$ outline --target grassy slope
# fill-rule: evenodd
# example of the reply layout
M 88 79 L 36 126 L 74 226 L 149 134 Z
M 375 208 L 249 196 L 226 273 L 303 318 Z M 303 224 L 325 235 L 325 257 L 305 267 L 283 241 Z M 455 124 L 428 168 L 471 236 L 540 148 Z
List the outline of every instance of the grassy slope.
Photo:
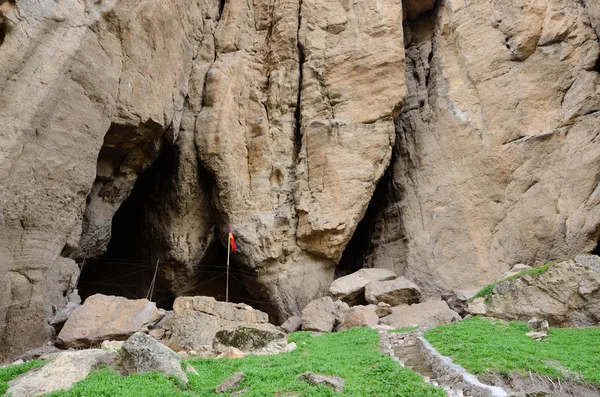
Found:
M 490 294 L 491 295 L 495 286 L 500 283 L 522 277 L 522 276 L 529 275 L 536 276 L 544 273 L 557 263 L 558 263 L 564 260 L 556 260 L 549 262 L 544 265 L 524 270 L 513 275 L 493 283 L 485 286 L 480 290 L 471 298 L 467 302 L 471 302 L 475 299 L 481 297 L 487 298 Z
M 547 340 L 539 342 L 524 335 L 530 331 L 525 323 L 513 322 L 509 324 L 476 317 L 467 320 L 439 327 L 426 332 L 425 337 L 441 353 L 450 357 L 468 370 L 476 374 L 494 370 L 506 375 L 511 371 L 523 373 L 529 371 L 556 378 L 566 378 L 577 379 L 581 377 L 587 382 L 600 384 L 600 328 L 570 329 L 550 329 Z
M 4 394 L 8 388 L 8 381 L 30 370 L 30 369 L 37 368 L 42 366 L 46 363 L 42 361 L 37 361 L 33 360 L 23 364 L 1 368 L 0 369 L 0 396 L 4 395 Z
M 54 392 L 51 397 L 76 397 L 101 396 L 112 397 L 163 396 L 214 396 L 216 385 L 236 372 L 243 371 L 247 375 L 241 386 L 250 388 L 245 397 L 272 396 L 282 392 L 299 393 L 303 396 L 382 396 L 441 397 L 445 395 L 442 390 L 425 384 L 419 376 L 395 363 L 392 359 L 378 351 L 378 333 L 369 329 L 353 329 L 344 332 L 324 334 L 318 338 L 302 332 L 293 334 L 288 338 L 299 346 L 294 352 L 271 356 L 251 356 L 241 359 L 198 359 L 189 361 L 197 370 L 201 376 L 189 374 L 189 387 L 184 391 L 169 379 L 156 373 L 122 377 L 107 369 L 96 371 L 68 391 Z M 346 381 L 346 392 L 338 394 L 323 386 L 313 387 L 296 379 L 297 375 L 306 371 L 342 376 Z

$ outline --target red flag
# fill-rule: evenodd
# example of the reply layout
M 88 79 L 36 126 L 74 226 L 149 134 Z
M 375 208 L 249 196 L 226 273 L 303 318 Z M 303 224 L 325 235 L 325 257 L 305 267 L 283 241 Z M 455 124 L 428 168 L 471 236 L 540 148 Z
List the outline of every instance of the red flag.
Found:
M 228 237 L 231 245 L 231 249 L 234 251 L 237 251 L 237 246 L 234 237 L 231 224 L 230 226 L 229 224 L 228 231 Z

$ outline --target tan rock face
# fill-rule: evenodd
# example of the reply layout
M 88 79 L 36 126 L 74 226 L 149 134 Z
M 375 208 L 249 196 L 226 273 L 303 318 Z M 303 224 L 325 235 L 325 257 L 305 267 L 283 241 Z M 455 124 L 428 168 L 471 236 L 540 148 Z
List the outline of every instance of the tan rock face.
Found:
M 597 181 L 600 174 L 600 152 L 597 144 L 599 75 L 595 65 L 600 53 L 599 42 L 588 17 L 598 7 L 563 1 L 515 0 L 511 1 L 441 2 L 434 12 L 404 23 L 405 31 L 408 97 L 398 122 L 398 138 L 394 153 L 397 160 L 389 169 L 386 205 L 377 212 L 365 265 L 392 269 L 419 285 L 426 295 L 454 289 L 476 289 L 497 279 L 515 263 L 542 264 L 552 258 L 568 257 L 580 252 L 591 252 L 599 239 L 600 209 Z
M 140 255 L 153 264 L 160 260 L 159 288 L 168 295 L 182 295 L 206 281 L 204 270 L 212 248 L 225 244 L 225 226 L 232 223 L 240 249 L 232 258 L 244 271 L 245 280 L 276 322 L 298 314 L 312 300 L 327 293 L 336 266 L 386 169 L 383 206 L 375 209 L 364 267 L 388 268 L 416 283 L 426 295 L 457 289 L 473 289 L 498 278 L 513 263 L 537 264 L 551 258 L 593 251 L 600 236 L 599 153 L 596 145 L 600 112 L 598 65 L 600 18 L 597 2 L 556 0 L 465 1 L 367 0 L 357 2 L 330 2 L 322 0 L 226 1 L 211 0 L 135 1 L 18 0 L 0 6 L 0 286 L 0 362 L 51 337 L 54 330 L 46 324 L 77 282 L 78 264 L 103 254 L 111 237 L 113 217 L 134 188 L 140 174 L 172 152 L 168 168 L 159 172 L 140 209 Z
M 600 257 L 589 255 L 581 255 L 572 260 L 567 260 L 556 264 L 543 274 L 536 276 L 525 275 L 519 278 L 500 283 L 495 287 L 491 296 L 484 302 L 487 315 L 510 320 L 526 321 L 534 317 L 548 321 L 551 326 L 563 326 L 570 327 L 599 325 L 600 321 Z

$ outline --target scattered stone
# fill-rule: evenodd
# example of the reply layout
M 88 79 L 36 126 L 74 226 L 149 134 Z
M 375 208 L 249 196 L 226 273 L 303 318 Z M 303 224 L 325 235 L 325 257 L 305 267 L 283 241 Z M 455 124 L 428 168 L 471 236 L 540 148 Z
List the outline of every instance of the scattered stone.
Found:
M 53 361 L 38 369 L 30 371 L 10 381 L 6 395 L 14 397 L 23 397 L 38 396 L 48 394 L 58 390 L 68 390 L 73 384 L 82 380 L 94 369 L 101 365 L 116 366 L 118 363 L 119 356 L 117 352 L 98 349 L 87 349 L 89 350 L 72 351 L 64 352 Z
M 145 299 L 131 300 L 122 297 L 97 294 L 86 299 L 83 305 L 74 309 L 58 336 L 58 343 L 63 346 L 72 347 L 88 347 L 98 345 L 105 340 L 123 340 L 136 332 L 147 329 L 148 325 L 156 323 L 161 317 L 155 303 Z
M 165 315 L 161 318 L 161 320 L 154 325 L 153 328 L 160 328 L 164 329 L 168 331 L 171 327 L 170 324 L 170 320 L 173 315 L 173 311 L 172 310 L 170 311 L 166 311 Z
M 302 324 L 302 318 L 298 316 L 295 316 L 288 318 L 281 326 L 282 329 L 288 333 L 291 333 L 296 331 L 300 329 Z
M 160 340 L 164 337 L 165 333 L 165 329 L 161 328 L 155 328 L 148 331 L 148 335 L 149 335 L 156 339 L 156 340 Z
M 443 294 L 442 299 L 445 300 L 450 308 L 451 309 L 457 312 L 463 317 L 466 313 L 466 309 L 468 304 L 468 300 L 472 298 L 478 291 L 476 290 L 456 290 L 452 292 L 444 295 Z
M 24 363 L 25 361 L 22 359 L 17 359 L 19 360 L 15 360 L 14 363 L 13 361 L 11 365 L 19 365 Z
M 227 358 L 244 358 L 245 354 L 245 353 L 238 349 L 234 347 L 229 347 L 224 351 L 216 357 L 216 359 Z
M 421 326 L 434 327 L 460 319 L 459 315 L 448 307 L 447 302 L 439 300 L 440 301 L 429 301 L 412 305 L 401 305 L 392 308 L 393 313 L 380 319 L 380 323 L 390 325 L 396 328 L 407 328 L 415 326 Z
M 392 306 L 397 306 L 403 304 L 409 304 L 419 303 L 421 300 L 421 292 L 417 285 L 416 285 L 404 277 L 399 277 L 392 280 L 382 281 L 370 281 L 365 287 L 365 297 L 368 303 L 375 304 L 382 302 L 387 303 Z
M 181 357 L 176 353 L 153 338 L 141 332 L 137 332 L 128 339 L 123 345 L 121 352 L 123 368 L 130 374 L 156 371 L 168 375 L 175 375 L 187 383 L 187 377 L 181 366 Z
M 243 395 L 250 389 L 246 388 L 245 388 L 238 391 L 231 393 L 230 396 L 238 396 Z
M 364 301 L 363 297 L 365 286 L 372 281 L 378 281 L 391 280 L 396 278 L 396 274 L 392 271 L 387 269 L 360 269 L 359 271 L 337 279 L 331 284 L 329 291 L 330 295 L 335 299 L 339 299 L 349 304 L 359 304 Z
M 344 387 L 345 380 L 342 378 L 334 376 L 329 376 L 318 374 L 311 372 L 306 372 L 299 375 L 297 379 L 305 381 L 314 386 L 324 385 L 332 389 L 336 392 L 341 393 L 344 391 L 345 385 Z
M 515 275 L 524 270 L 530 269 L 533 267 L 523 264 L 515 264 L 509 271 L 504 273 L 498 280 L 503 280 L 514 275 Z
M 534 331 L 543 332 L 547 333 L 549 330 L 549 325 L 547 321 L 545 320 L 539 320 L 535 317 L 534 317 L 528 321 L 528 325 L 530 329 L 530 330 Z
M 117 351 L 121 349 L 124 343 L 124 341 L 112 341 L 106 340 L 102 342 L 101 347 L 102 349 L 107 350 L 112 350 Z
M 376 315 L 377 314 L 379 318 L 392 314 L 392 306 L 388 304 L 383 302 L 378 302 L 375 308 Z
M 226 379 L 220 384 L 217 387 L 215 392 L 219 394 L 229 392 L 238 388 L 240 384 L 245 377 L 245 372 L 238 372 Z
M 526 333 L 526 336 L 539 341 L 547 337 L 547 332 L 534 332 L 536 331 L 532 332 Z
M 349 309 L 346 313 L 343 319 L 336 329 L 337 331 L 341 331 L 353 328 L 366 327 L 373 327 L 377 325 L 379 321 L 379 317 L 376 313 L 374 309 L 374 304 L 369 306 L 354 306 Z

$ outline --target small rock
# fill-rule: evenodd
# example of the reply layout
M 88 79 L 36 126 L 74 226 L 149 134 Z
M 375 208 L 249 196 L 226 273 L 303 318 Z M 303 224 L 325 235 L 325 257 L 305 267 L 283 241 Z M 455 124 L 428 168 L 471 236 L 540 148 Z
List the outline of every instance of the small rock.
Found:
M 106 340 L 102 342 L 101 347 L 102 349 L 107 350 L 112 350 L 116 351 L 121 349 L 124 343 L 124 341 L 112 341 Z
M 181 366 L 181 357 L 176 353 L 153 338 L 143 333 L 139 332 L 131 336 L 123 345 L 121 350 L 122 362 L 124 368 L 128 374 L 139 373 L 143 373 L 156 371 L 168 375 L 175 375 L 187 383 L 187 377 Z
M 234 347 L 229 347 L 224 351 L 216 357 L 216 359 L 227 358 L 244 358 L 245 354 L 240 350 Z
M 539 320 L 535 317 L 534 317 L 528 321 L 528 325 L 530 329 L 530 330 L 534 331 L 547 333 L 549 330 L 549 326 L 548 321 L 544 320 Z
M 182 350 L 177 352 L 181 359 L 185 359 L 186 360 L 191 358 L 191 356 L 186 351 Z
M 245 377 L 245 372 L 238 372 L 233 375 L 225 380 L 217 386 L 216 391 L 219 394 L 228 392 L 237 389 L 242 381 Z
M 159 340 L 163 338 L 165 334 L 165 329 L 160 328 L 156 328 L 148 331 L 148 334 L 157 340 Z
M 530 269 L 533 267 L 523 264 L 515 264 L 509 271 L 504 273 L 498 280 L 503 280 L 514 275 L 515 275 L 524 270 Z
M 473 315 L 484 315 L 486 314 L 488 309 L 484 298 L 482 297 L 478 297 L 473 300 L 473 301 L 468 303 L 466 309 L 467 312 Z
M 453 310 L 457 312 L 462 316 L 466 314 L 467 301 L 473 297 L 478 291 L 476 290 L 455 290 L 442 296 L 442 299 L 446 301 L 449 307 Z
M 311 372 L 306 372 L 299 375 L 297 379 L 305 381 L 314 386 L 324 385 L 332 389 L 336 392 L 342 393 L 345 387 L 344 386 L 345 380 L 339 377 L 333 376 L 329 376 L 318 374 Z
M 285 351 L 288 352 L 289 352 L 293 351 L 297 349 L 297 346 L 295 342 L 290 342 L 292 343 L 287 344 Z
M 285 331 L 289 333 L 295 332 L 295 331 L 299 330 L 302 324 L 302 318 L 298 316 L 294 316 L 289 318 L 281 325 L 281 328 Z
M 194 350 L 192 350 L 187 353 L 191 356 L 198 356 L 198 352 Z
M 547 333 L 545 332 L 530 332 L 525 335 L 531 338 L 539 341 L 540 340 L 547 337 Z
M 392 314 L 392 306 L 387 303 L 383 302 L 378 302 L 375 308 L 376 315 L 377 314 L 379 318 Z
M 25 361 L 21 359 L 19 359 L 15 361 L 10 365 L 19 365 L 24 363 Z

